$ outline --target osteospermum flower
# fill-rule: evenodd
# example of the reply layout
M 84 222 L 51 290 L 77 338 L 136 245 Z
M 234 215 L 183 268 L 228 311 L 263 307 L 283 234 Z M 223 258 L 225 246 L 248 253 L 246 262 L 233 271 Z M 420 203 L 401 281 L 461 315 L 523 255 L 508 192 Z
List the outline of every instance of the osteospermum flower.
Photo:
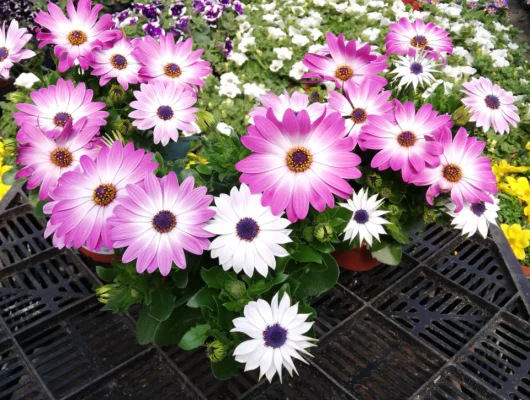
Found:
M 369 124 L 364 127 L 363 132 L 360 138 L 361 145 L 368 149 L 380 150 L 371 161 L 371 166 L 380 170 L 390 168 L 395 171 L 401 170 L 404 182 L 409 182 L 413 172 L 422 172 L 426 165 L 433 167 L 439 165 L 439 159 L 443 149 L 439 143 L 431 139 L 435 132 L 450 121 L 451 115 L 443 115 L 439 116 L 437 112 L 433 110 L 431 104 L 424 104 L 416 114 L 413 102 L 407 102 L 403 105 L 395 99 L 396 109 L 394 114 L 395 122 L 376 115 L 368 116 Z
M 17 165 L 24 167 L 16 175 L 17 179 L 28 177 L 27 188 L 33 189 L 40 185 L 39 194 L 39 200 L 46 200 L 49 196 L 49 192 L 55 188 L 59 179 L 63 174 L 76 168 L 79 164 L 81 157 L 85 155 L 94 160 L 99 152 L 102 143 L 94 137 L 100 132 L 97 126 L 86 127 L 86 118 L 81 120 L 73 127 L 70 120 L 57 138 L 53 139 L 47 136 L 37 127 L 24 123 L 17 135 L 18 141 L 26 145 L 19 147 L 19 155 L 17 159 Z M 21 141 L 21 136 L 25 142 Z
M 58 68 L 60 72 L 64 72 L 73 66 L 77 60 L 81 68 L 85 70 L 89 68 L 89 63 L 92 59 L 92 53 L 95 49 L 111 47 L 113 42 L 122 38 L 123 34 L 121 30 L 113 29 L 114 23 L 110 14 L 105 14 L 98 21 L 98 13 L 103 8 L 103 4 L 96 4 L 92 9 L 90 0 L 80 0 L 76 8 L 70 0 L 67 5 L 68 18 L 58 6 L 51 2 L 47 4 L 48 13 L 40 11 L 34 21 L 47 29 L 41 29 L 37 34 L 37 39 L 44 41 L 39 44 L 39 48 L 49 44 L 55 44 L 54 55 L 59 58 Z
M 248 128 L 249 135 L 241 138 L 242 143 L 254 153 L 236 164 L 236 169 L 243 172 L 240 181 L 249 185 L 253 193 L 263 192 L 262 203 L 265 207 L 270 205 L 274 215 L 278 215 L 286 209 L 288 218 L 292 222 L 306 218 L 310 204 L 319 211 L 323 211 L 327 206 L 334 207 L 334 194 L 346 199 L 352 192 L 352 188 L 344 179 L 356 179 L 362 175 L 356 167 L 360 162 L 360 157 L 350 151 L 353 149 L 353 138 L 346 137 L 344 122 L 339 113 L 333 113 L 312 124 L 307 111 L 302 109 L 297 115 L 290 109 L 285 112 L 281 124 L 259 116 L 255 117 L 255 125 Z
M 337 37 L 328 31 L 326 38 L 328 46 L 329 56 L 325 56 L 314 54 L 306 54 L 303 63 L 311 72 L 304 74 L 302 78 L 317 78 L 334 81 L 339 89 L 346 81 L 353 80 L 358 83 L 365 79 L 376 81 L 384 86 L 387 82 L 385 78 L 375 75 L 387 68 L 386 56 L 378 56 L 370 52 L 371 46 L 367 44 L 363 46 L 359 45 L 355 40 L 345 42 L 343 33 Z
M 240 317 L 233 320 L 234 327 L 231 332 L 241 332 L 253 338 L 238 345 L 233 354 L 237 362 L 245 363 L 245 371 L 250 371 L 260 367 L 260 379 L 265 375 L 270 383 L 277 372 L 282 380 L 282 369 L 286 368 L 292 377 L 293 370 L 298 374 L 292 358 L 295 358 L 307 364 L 306 360 L 301 355 L 313 356 L 304 349 L 317 345 L 311 342 L 317 339 L 302 335 L 311 329 L 313 322 L 305 322 L 310 314 L 298 314 L 298 303 L 292 306 L 288 294 L 284 294 L 279 303 L 277 292 L 269 305 L 265 300 L 250 301 L 244 308 L 244 317 Z
M 485 238 L 487 237 L 488 229 L 490 224 L 497 225 L 497 211 L 501 210 L 498 205 L 499 201 L 497 198 L 493 198 L 493 203 L 477 202 L 479 203 L 470 203 L 465 200 L 461 211 L 457 213 L 455 212 L 457 205 L 452 202 L 446 203 L 447 213 L 454 219 L 450 222 L 455 228 L 462 231 L 462 235 L 472 236 L 478 231 Z
M 279 245 L 291 242 L 289 235 L 292 231 L 285 228 L 291 223 L 286 219 L 272 214 L 270 207 L 264 207 L 261 203 L 262 193 L 252 195 L 247 185 L 242 184 L 240 189 L 232 188 L 230 195 L 222 194 L 214 200 L 217 207 L 211 207 L 215 212 L 215 217 L 204 229 L 219 236 L 210 244 L 211 258 L 219 258 L 219 262 L 225 271 L 233 268 L 236 273 L 243 271 L 251 278 L 255 270 L 260 274 L 266 277 L 268 273 L 268 268 L 275 269 L 276 265 L 276 257 L 286 257 L 289 253 Z
M 427 56 L 427 52 L 417 52 L 413 55 L 401 56 L 393 63 L 397 66 L 390 73 L 395 75 L 393 82 L 394 81 L 399 81 L 398 85 L 398 89 L 406 87 L 412 84 L 415 91 L 419 87 L 430 86 L 436 79 L 433 75 L 433 73 L 437 72 L 437 64 L 435 59 Z
M 9 71 L 13 64 L 32 57 L 36 54 L 32 50 L 22 49 L 31 38 L 31 35 L 26 28 L 19 28 L 18 21 L 13 19 L 10 24 L 6 33 L 6 22 L 3 22 L 2 27 L 0 30 L 0 75 L 2 78 L 7 80 L 9 77 Z
M 463 82 L 464 90 L 461 91 L 468 96 L 462 99 L 462 103 L 468 107 L 471 114 L 470 122 L 476 122 L 477 127 L 482 127 L 485 133 L 492 127 L 495 132 L 500 134 L 509 133 L 510 128 L 509 124 L 516 127 L 520 119 L 517 113 L 517 108 L 514 104 L 515 100 L 513 94 L 504 90 L 487 78 L 480 77 L 479 79 L 473 78 L 471 82 Z
M 162 143 L 165 146 L 170 140 L 177 141 L 179 136 L 179 130 L 187 132 L 191 132 L 196 129 L 192 123 L 196 120 L 195 113 L 198 109 L 191 106 L 195 104 L 197 99 L 194 91 L 185 85 L 179 85 L 172 81 L 164 83 L 159 81 L 152 84 L 141 84 L 141 90 L 133 92 L 137 100 L 132 102 L 130 105 L 134 110 L 128 116 L 135 119 L 133 125 L 142 130 L 146 130 L 154 127 L 154 144 Z
M 129 38 L 123 38 L 115 43 L 113 47 L 109 49 L 99 49 L 94 52 L 94 59 L 91 65 L 94 70 L 90 73 L 96 76 L 100 76 L 100 86 L 106 85 L 112 78 L 116 78 L 119 84 L 127 91 L 129 84 L 137 84 L 140 80 L 138 75 L 141 65 L 132 54 L 139 39 L 130 40 Z
M 191 86 L 205 86 L 203 78 L 210 74 L 212 70 L 209 62 L 203 60 L 199 58 L 205 49 L 200 49 L 192 52 L 193 41 L 190 37 L 185 42 L 175 43 L 173 35 L 168 34 L 160 36 L 160 43 L 153 38 L 148 36 L 141 41 L 134 53 L 136 57 L 143 65 L 140 71 L 140 76 L 148 82 L 156 81 L 168 82 L 173 81 Z
M 42 88 L 30 94 L 35 105 L 23 103 L 15 105 L 21 111 L 13 114 L 17 126 L 23 123 L 27 123 L 34 126 L 39 126 L 41 130 L 46 132 L 51 131 L 57 131 L 58 134 L 70 119 L 74 125 L 83 117 L 87 117 L 87 126 L 101 126 L 106 124 L 105 118 L 110 114 L 102 110 L 106 104 L 102 102 L 92 102 L 93 92 L 91 89 L 86 89 L 85 83 L 79 83 L 76 87 L 71 80 L 66 81 L 59 79 L 56 85 L 51 85 L 46 88 Z
M 90 251 L 99 251 L 102 246 L 112 248 L 113 244 L 109 234 L 110 226 L 108 220 L 112 215 L 119 199 L 125 196 L 125 187 L 129 184 L 134 185 L 142 182 L 147 173 L 151 172 L 157 167 L 157 163 L 151 161 L 153 155 L 142 150 L 134 150 L 134 145 L 130 142 L 124 147 L 120 141 L 116 141 L 111 147 L 103 147 L 94 161 L 89 156 L 82 156 L 80 160 L 80 169 L 64 173 L 58 181 L 58 186 L 49 194 L 53 201 L 48 203 L 44 207 L 44 212 L 51 215 L 45 233 L 45 238 L 54 233 L 54 244 L 57 248 L 86 246 Z
M 393 53 L 402 55 L 421 50 L 428 51 L 430 56 L 437 58 L 440 53 L 445 53 L 452 54 L 453 46 L 452 41 L 448 38 L 449 33 L 443 29 L 437 27 L 434 23 L 430 22 L 426 24 L 423 20 L 419 19 L 412 23 L 406 18 L 401 18 L 398 23 L 389 24 L 390 31 L 386 37 L 386 46 L 388 54 Z
M 363 127 L 369 123 L 367 119 L 369 115 L 378 115 L 384 117 L 393 118 L 392 112 L 393 104 L 387 101 L 391 94 L 390 90 L 381 92 L 383 86 L 379 83 L 368 80 L 362 81 L 360 85 L 351 80 L 344 85 L 344 95 L 333 91 L 329 93 L 329 105 L 330 109 L 340 112 L 345 121 L 347 134 L 354 139 L 354 147 L 357 143 Z
M 312 123 L 325 114 L 325 105 L 321 103 L 317 102 L 310 104 L 309 97 L 305 94 L 295 92 L 290 96 L 286 89 L 283 94 L 279 96 L 271 92 L 264 95 L 258 96 L 263 107 L 256 107 L 248 114 L 252 117 L 259 116 L 266 117 L 268 110 L 272 110 L 273 116 L 279 121 L 281 121 L 286 110 L 291 108 L 296 114 L 304 108 L 308 113 Z
M 116 248 L 127 247 L 121 259 L 126 263 L 137 259 L 136 266 L 138 274 L 146 270 L 151 273 L 158 269 L 163 276 L 168 275 L 174 262 L 181 270 L 186 268 L 185 250 L 194 254 L 202 254 L 203 250 L 207 250 L 209 245 L 208 237 L 213 236 L 203 229 L 209 219 L 214 215 L 215 211 L 208 209 L 213 197 L 206 194 L 206 187 L 194 188 L 194 179 L 190 176 L 179 185 L 175 172 L 171 172 L 159 180 L 154 174 L 149 174 L 145 177 L 144 188 L 132 183 L 126 187 L 127 196 L 118 200 L 119 205 L 114 209 L 114 216 L 108 220 L 112 228 L 110 234 Z
M 358 237 L 361 244 L 365 241 L 371 246 L 373 242 L 373 238 L 380 242 L 379 235 L 387 234 L 383 226 L 390 222 L 380 217 L 390 211 L 377 210 L 383 202 L 383 199 L 377 200 L 377 194 L 368 198 L 368 190 L 364 191 L 363 187 L 359 192 L 353 194 L 353 198 L 347 200 L 347 203 L 340 203 L 339 205 L 353 212 L 352 218 L 348 223 L 344 231 L 344 239 L 351 241 Z
M 443 147 L 443 153 L 440 158 L 440 165 L 434 168 L 426 168 L 420 173 L 415 173 L 410 182 L 420 186 L 431 185 L 427 191 L 427 200 L 430 205 L 434 204 L 434 198 L 443 192 L 450 192 L 452 201 L 456 204 L 455 213 L 461 212 L 465 200 L 471 203 L 477 203 L 482 202 L 493 203 L 493 198 L 487 193 L 497 194 L 496 180 L 488 157 L 480 155 L 485 146 L 484 142 L 480 141 L 475 137 L 468 137 L 467 132 L 464 128 L 460 128 L 453 141 L 450 129 L 444 129 L 440 134 L 438 140 Z

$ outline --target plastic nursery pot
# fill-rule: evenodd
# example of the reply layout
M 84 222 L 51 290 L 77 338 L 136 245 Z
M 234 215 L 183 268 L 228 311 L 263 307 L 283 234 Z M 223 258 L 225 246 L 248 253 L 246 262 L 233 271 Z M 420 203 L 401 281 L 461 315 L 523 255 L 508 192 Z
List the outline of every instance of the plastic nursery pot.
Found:
M 361 247 L 347 251 L 337 251 L 332 254 L 335 259 L 340 267 L 352 271 L 361 272 L 370 270 L 381 264 L 377 259 L 373 258 L 370 252 L 366 249 L 366 245 L 364 242 Z
M 103 247 L 97 252 L 89 250 L 83 246 L 78 250 L 84 255 L 91 259 L 93 261 L 99 263 L 109 264 L 115 259 L 121 262 L 121 256 L 115 254 L 114 250 Z
M 521 264 L 521 267 L 526 277 L 530 277 L 530 267 L 526 266 L 525 266 Z

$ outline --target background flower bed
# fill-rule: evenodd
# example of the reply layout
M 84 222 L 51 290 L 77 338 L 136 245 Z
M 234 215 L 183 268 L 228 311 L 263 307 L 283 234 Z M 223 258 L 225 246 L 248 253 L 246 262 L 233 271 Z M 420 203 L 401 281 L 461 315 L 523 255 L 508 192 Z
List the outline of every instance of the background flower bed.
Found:
M 409 13 L 410 7 L 396 1 L 390 8 L 383 2 L 370 2 L 368 6 L 352 3 L 314 2 L 314 9 L 302 7 L 305 3 L 248 5 L 245 13 L 236 24 L 227 21 L 222 37 L 215 37 L 210 22 L 205 20 L 203 15 L 197 16 L 199 29 L 191 29 L 189 35 L 194 38 L 196 46 L 208 49 L 204 57 L 212 62 L 216 73 L 208 78 L 207 84 L 200 97 L 199 107 L 212 113 L 216 121 L 223 121 L 217 126 L 220 134 L 243 134 L 248 124 L 248 113 L 254 105 L 252 101 L 267 90 L 280 93 L 285 87 L 307 89 L 299 81 L 305 69 L 300 62 L 305 52 L 317 52 L 316 42 L 322 45 L 326 31 L 343 32 L 348 39 L 357 38 L 383 46 L 388 23 L 401 17 L 433 19 L 438 25 L 450 30 L 453 42 L 463 47 L 455 49 L 456 56 L 449 57 L 443 72 L 434 75 L 442 81 L 435 89 L 414 93 L 409 87 L 405 97 L 402 92 L 399 98 L 413 100 L 417 106 L 429 102 L 440 112 L 452 114 L 457 123 L 465 125 L 467 117 L 459 102 L 461 81 L 472 75 L 487 76 L 506 90 L 511 90 L 517 95 L 522 95 L 521 87 L 526 88 L 522 76 L 528 76 L 528 68 L 520 66 L 516 69 L 510 65 L 520 65 L 524 48 L 509 43 L 514 32 L 506 33 L 497 16 L 486 15 L 483 10 L 472 11 L 450 4 L 422 5 L 425 11 Z M 219 151 L 207 149 L 209 165 L 201 165 L 196 154 L 182 160 L 181 156 L 191 150 L 184 140 L 177 146 L 171 146 L 164 155 L 166 159 L 175 156 L 175 163 L 170 163 L 168 167 L 192 167 L 181 172 L 181 177 L 193 174 L 197 183 L 219 191 L 225 181 L 230 182 L 237 175 L 234 164 L 246 155 L 246 150 L 234 146 L 230 148 L 230 140 L 220 135 L 218 141 L 213 140 L 210 145 L 218 147 Z M 496 162 L 506 157 L 510 164 L 525 165 L 528 160 L 525 147 L 525 123 L 502 138 L 492 133 L 482 136 L 490 141 L 490 151 Z M 510 167 L 502 164 L 496 170 L 501 182 L 511 187 L 499 186 L 508 193 L 504 203 L 501 222 L 527 224 L 522 210 L 527 197 L 523 181 L 515 181 L 516 187 L 501 175 L 510 171 Z M 115 131 L 124 136 L 129 134 L 130 125 L 111 114 L 105 133 L 109 135 Z M 105 98 L 105 102 L 116 107 L 131 100 L 130 95 L 116 89 Z M 158 35 L 158 28 L 167 30 L 168 14 L 155 27 L 151 20 L 143 30 L 149 34 Z M 27 102 L 29 90 L 10 94 L 14 103 Z M 515 247 L 525 249 L 525 241 L 520 239 L 520 231 L 511 229 Z M 307 88 L 313 97 L 324 98 L 328 88 L 321 87 L 316 90 Z M 229 37 L 234 39 L 231 53 L 225 45 Z M 201 122 L 205 124 L 215 123 L 205 115 Z M 138 23 L 129 30 L 132 35 L 140 27 Z M 4 121 L 7 135 L 11 121 Z M 519 103 L 520 112 L 525 113 L 526 107 Z M 56 78 L 51 75 L 48 84 L 55 83 Z M 237 287 L 230 296 L 237 298 Z M 474 129 L 474 134 L 481 135 L 480 130 Z M 210 281 L 213 288 L 220 283 Z M 178 157 L 170 152 L 180 152 Z M 464 48 L 471 49 L 469 55 Z

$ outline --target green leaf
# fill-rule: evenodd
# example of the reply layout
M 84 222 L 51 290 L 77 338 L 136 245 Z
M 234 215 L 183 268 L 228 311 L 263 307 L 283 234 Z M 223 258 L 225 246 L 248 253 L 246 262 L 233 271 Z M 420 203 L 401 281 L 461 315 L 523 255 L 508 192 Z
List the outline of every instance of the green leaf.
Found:
M 171 272 L 171 279 L 174 284 L 175 287 L 181 289 L 186 288 L 186 287 L 188 283 L 188 271 L 186 270 L 176 269 L 172 269 Z
M 333 245 L 331 243 L 327 242 L 328 243 L 323 243 L 316 241 L 312 243 L 311 242 L 311 246 L 318 251 L 322 253 L 326 253 L 327 254 L 332 252 L 335 250 Z
M 44 205 L 45 205 L 49 202 L 47 201 L 40 201 L 35 205 L 34 210 L 34 215 L 37 217 L 44 218 L 50 216 L 44 212 L 43 209 Z
M 306 304 L 301 304 L 303 303 L 299 304 L 298 311 L 299 314 L 311 314 L 309 318 L 311 319 L 316 318 L 317 314 L 316 310 L 312 307 Z
M 321 263 L 322 259 L 320 253 L 311 247 L 307 245 L 301 245 L 290 255 L 294 260 L 298 262 L 302 262 Z
M 211 368 L 212 372 L 216 379 L 225 380 L 237 375 L 238 373 L 239 363 L 234 359 L 232 355 L 226 355 L 225 358 L 220 361 L 211 364 Z
M 255 283 L 249 287 L 248 292 L 247 290 L 248 295 L 253 296 L 261 294 L 269 291 L 272 287 L 276 285 L 284 282 L 289 276 L 283 273 L 277 275 L 270 281 L 261 280 Z
M 217 304 L 215 298 L 219 296 L 219 292 L 215 289 L 209 288 L 204 287 L 192 296 L 187 303 L 187 306 L 193 308 L 206 307 L 213 311 L 217 310 Z
M 165 160 L 172 161 L 179 159 L 185 158 L 189 150 L 190 146 L 190 142 L 186 141 L 181 141 L 175 142 L 171 141 L 168 145 L 164 147 L 164 151 L 162 155 L 163 155 Z
M 392 237 L 398 242 L 402 244 L 408 244 L 409 242 L 408 232 L 405 230 L 394 224 L 390 224 L 386 226 L 387 230 Z
M 14 168 L 12 168 L 7 171 L 3 173 L 2 178 L 2 183 L 6 185 L 13 185 L 18 182 L 17 181 L 15 178 L 15 175 L 18 171 L 18 169 Z
M 194 327 L 188 330 L 183 336 L 179 343 L 180 348 L 184 350 L 191 350 L 203 345 L 208 337 L 208 331 L 211 329 L 209 324 L 199 324 Z
M 331 289 L 337 282 L 339 275 L 339 268 L 337 263 L 331 255 L 327 254 L 323 254 L 322 257 L 323 263 L 326 267 L 323 271 L 313 267 L 321 267 L 316 264 L 310 264 L 307 269 L 307 272 L 298 277 L 299 284 L 295 292 L 295 297 L 303 298 L 312 296 L 316 296 Z
M 166 346 L 179 343 L 185 333 L 199 322 L 202 316 L 200 310 L 183 306 L 174 309 L 173 312 L 169 318 L 161 323 L 155 334 L 155 343 L 160 346 Z
M 391 244 L 386 246 L 381 249 L 371 252 L 372 256 L 382 263 L 390 265 L 397 265 L 401 262 L 402 254 L 402 247 L 399 245 L 395 245 Z
M 167 320 L 173 311 L 175 299 L 175 296 L 171 294 L 167 286 L 165 285 L 159 285 L 159 287 L 151 291 L 151 302 L 149 306 L 149 315 L 153 318 L 159 321 L 163 321 Z
M 223 289 L 228 281 L 231 280 L 237 279 L 237 275 L 231 272 L 226 272 L 220 267 L 213 267 L 210 269 L 201 268 L 201 276 L 204 281 L 209 287 L 219 289 Z
M 143 308 L 140 312 L 138 320 L 136 324 L 136 336 L 139 344 L 144 345 L 150 343 L 154 338 L 157 330 L 161 322 L 151 317 L 147 308 Z
M 211 175 L 212 173 L 212 168 L 206 165 L 202 164 L 199 164 L 195 167 L 198 172 L 204 175 Z
M 113 282 L 114 280 L 118 275 L 119 271 L 113 268 L 105 268 L 100 266 L 96 266 L 96 272 L 99 278 L 106 282 Z

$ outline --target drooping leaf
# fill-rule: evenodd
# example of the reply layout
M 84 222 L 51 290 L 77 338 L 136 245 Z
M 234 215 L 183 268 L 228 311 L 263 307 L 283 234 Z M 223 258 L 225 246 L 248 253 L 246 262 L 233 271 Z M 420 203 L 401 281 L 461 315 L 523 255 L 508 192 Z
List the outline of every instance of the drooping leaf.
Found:
M 327 266 L 323 270 L 314 267 L 321 267 L 317 264 L 309 264 L 307 271 L 297 278 L 299 284 L 295 292 L 295 296 L 298 297 L 303 298 L 311 296 L 316 296 L 331 289 L 337 282 L 339 275 L 339 268 L 337 263 L 331 255 L 327 254 L 323 254 L 322 257 L 323 265 Z
M 212 328 L 207 324 L 199 324 L 194 327 L 188 330 L 183 336 L 179 342 L 179 346 L 184 350 L 191 350 L 203 345 L 208 337 L 208 332 Z
M 154 338 L 157 330 L 160 324 L 160 321 L 154 318 L 149 315 L 149 310 L 144 307 L 140 312 L 138 320 L 136 324 L 136 336 L 139 344 L 144 345 L 150 343 Z
M 202 316 L 199 309 L 194 309 L 184 306 L 174 309 L 170 317 L 161 323 L 155 334 L 155 343 L 160 346 L 166 346 L 178 343 L 186 332 L 202 320 Z
M 101 266 L 96 266 L 96 272 L 99 278 L 106 282 L 113 282 L 114 280 L 118 275 L 119 271 L 113 268 L 105 268 Z
M 159 287 L 154 289 L 151 293 L 151 302 L 149 306 L 149 315 L 153 318 L 159 321 L 164 321 L 169 318 L 169 317 L 173 311 L 175 299 L 175 297 L 169 290 L 166 285 L 159 285 Z
M 226 355 L 222 360 L 211 364 L 212 372 L 216 379 L 225 380 L 237 375 L 238 373 L 238 369 L 240 364 L 234 359 L 232 355 Z

